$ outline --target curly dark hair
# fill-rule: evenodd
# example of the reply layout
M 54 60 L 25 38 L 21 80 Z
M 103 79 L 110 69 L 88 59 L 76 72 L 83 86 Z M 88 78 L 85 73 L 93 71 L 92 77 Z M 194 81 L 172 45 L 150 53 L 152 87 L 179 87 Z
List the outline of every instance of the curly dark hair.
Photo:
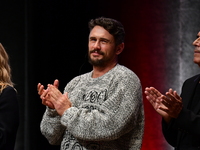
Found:
M 122 24 L 118 21 L 114 19 L 110 18 L 101 17 L 94 19 L 90 20 L 90 22 L 88 24 L 90 31 L 96 26 L 97 26 L 97 25 L 102 27 L 110 33 L 114 37 L 116 45 L 118 45 L 124 42 L 125 34 L 124 28 Z

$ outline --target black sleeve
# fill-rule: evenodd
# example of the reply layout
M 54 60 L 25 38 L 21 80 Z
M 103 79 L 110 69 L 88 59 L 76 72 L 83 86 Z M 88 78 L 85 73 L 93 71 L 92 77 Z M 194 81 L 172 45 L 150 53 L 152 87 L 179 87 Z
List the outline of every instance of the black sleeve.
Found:
M 175 147 L 177 143 L 177 140 L 178 130 L 177 130 L 172 127 L 173 125 L 174 119 L 171 120 L 169 124 L 167 124 L 162 118 L 162 131 L 164 136 L 166 140 L 171 146 Z
M 3 149 L 12 148 L 14 149 L 15 140 L 19 123 L 19 108 L 16 91 L 15 92 L 14 88 L 7 86 L 2 92 L 0 96 L 0 148 L 1 150 Z

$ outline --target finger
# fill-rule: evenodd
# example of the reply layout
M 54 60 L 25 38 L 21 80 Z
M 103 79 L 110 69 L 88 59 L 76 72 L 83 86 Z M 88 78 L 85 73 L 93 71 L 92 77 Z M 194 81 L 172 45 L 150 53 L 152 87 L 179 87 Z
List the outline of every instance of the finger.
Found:
M 181 101 L 182 101 L 182 98 L 178 95 L 176 91 L 174 91 L 174 94 L 177 99 Z
M 49 101 L 48 100 L 44 100 L 43 99 L 42 104 L 47 106 L 51 108 L 52 109 L 54 109 L 55 108 L 53 104 Z
M 55 86 L 51 85 L 49 85 L 49 93 L 51 96 L 51 100 L 53 101 L 57 101 L 55 100 L 59 99 L 60 96 L 62 96 L 62 94 Z
M 41 85 L 41 83 L 38 83 L 37 88 L 37 90 L 38 92 Z
M 65 97 L 69 98 L 68 97 L 68 93 L 66 92 L 64 93 Z
M 158 97 L 160 97 L 162 95 L 158 90 L 153 87 L 150 88 L 154 94 Z
M 159 98 L 162 104 L 167 107 L 171 107 L 172 103 L 171 105 L 171 101 L 170 98 L 169 98 L 164 95 L 163 95 Z
M 150 94 L 148 90 L 145 90 L 144 92 L 148 97 Z
M 51 93 L 58 94 L 56 93 L 61 93 L 58 89 L 58 88 L 53 85 L 49 84 L 51 85 L 48 85 L 49 91 L 51 91 Z
M 45 105 L 46 105 L 47 101 L 45 98 L 42 98 L 42 104 Z
M 59 86 L 59 81 L 60 80 L 56 79 L 53 84 L 57 89 Z
M 146 96 L 147 100 L 151 101 L 155 101 L 155 97 L 150 94 L 149 92 L 145 91 Z
M 174 95 L 168 92 L 166 92 L 166 96 L 170 98 L 166 99 L 166 100 L 170 100 L 170 101 L 174 99 L 176 99 Z
M 47 106 L 52 109 L 54 109 L 55 108 L 53 104 L 49 101 L 46 101 L 46 106 Z
M 47 100 L 42 98 L 42 104 L 45 105 L 46 105 Z
M 166 93 L 166 95 L 169 97 L 166 99 L 167 103 L 170 103 L 168 104 L 173 105 L 175 103 L 179 102 L 180 100 L 174 95 L 170 93 Z
M 150 95 L 150 91 L 151 92 L 150 88 L 146 87 L 144 92 L 146 95 Z
M 155 95 L 150 89 L 146 89 L 146 91 L 144 93 L 148 96 L 152 98 L 156 96 L 153 95 Z
M 41 83 L 38 83 L 37 88 L 38 93 L 41 86 Z
M 171 106 L 170 103 L 169 103 L 166 101 L 162 99 L 161 102 L 162 104 L 168 108 Z
M 173 91 L 171 87 L 168 92 L 172 94 L 173 94 Z
M 168 108 L 165 108 L 161 106 L 160 105 L 159 109 L 167 113 L 168 115 L 169 113 L 169 112 Z
M 155 91 L 153 90 L 155 89 L 150 88 L 148 91 L 150 97 L 151 94 L 151 97 L 156 97 L 154 98 L 158 97 Z
M 45 99 L 46 95 L 47 97 L 48 90 L 47 88 L 47 90 L 43 90 L 43 92 L 40 96 L 41 99 Z
M 38 90 L 38 94 L 41 95 L 42 95 L 42 94 L 44 90 L 44 86 L 43 85 L 39 85 L 38 87 L 39 89 Z
M 178 100 L 182 100 L 182 98 L 178 95 L 176 91 L 173 91 L 171 88 L 170 93 L 172 97 L 173 94 L 174 99 Z
M 149 96 L 146 96 L 146 99 L 152 104 L 150 105 L 154 105 L 155 104 L 155 100 L 154 102 Z
M 150 89 L 151 88 L 147 87 L 146 86 L 145 91 L 149 91 Z

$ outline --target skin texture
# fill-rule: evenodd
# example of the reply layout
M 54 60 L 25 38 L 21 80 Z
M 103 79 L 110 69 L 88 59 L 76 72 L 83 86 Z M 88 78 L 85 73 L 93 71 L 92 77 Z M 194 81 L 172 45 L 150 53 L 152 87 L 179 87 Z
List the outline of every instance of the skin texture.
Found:
M 177 118 L 179 115 L 183 107 L 182 100 L 182 98 L 178 95 L 176 91 L 175 91 L 170 88 L 168 92 L 165 93 L 165 95 L 160 93 L 158 90 L 153 87 L 146 87 L 144 92 L 146 95 L 147 100 L 150 102 L 153 107 L 157 112 L 157 113 L 161 115 L 166 122 L 169 123 L 172 117 L 173 118 Z M 193 42 L 193 44 L 195 47 L 194 52 L 194 56 L 193 61 L 200 66 L 200 31 L 197 35 L 197 39 Z

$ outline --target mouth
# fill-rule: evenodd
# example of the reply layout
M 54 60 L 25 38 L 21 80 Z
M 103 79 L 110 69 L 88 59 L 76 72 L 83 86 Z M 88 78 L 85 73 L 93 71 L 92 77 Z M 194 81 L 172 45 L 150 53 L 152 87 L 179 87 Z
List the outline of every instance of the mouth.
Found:
M 200 50 L 195 49 L 194 52 L 195 53 L 200 53 Z
M 104 53 L 100 51 L 96 50 L 92 50 L 91 52 L 90 50 L 90 54 L 99 55 L 104 55 Z

